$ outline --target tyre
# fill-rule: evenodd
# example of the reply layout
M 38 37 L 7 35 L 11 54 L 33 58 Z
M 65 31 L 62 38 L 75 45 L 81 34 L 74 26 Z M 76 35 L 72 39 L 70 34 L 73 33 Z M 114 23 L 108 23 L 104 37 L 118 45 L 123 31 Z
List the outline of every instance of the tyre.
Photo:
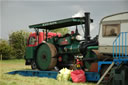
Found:
M 37 69 L 37 65 L 36 65 L 35 61 L 32 61 L 31 63 L 31 67 L 33 70 Z

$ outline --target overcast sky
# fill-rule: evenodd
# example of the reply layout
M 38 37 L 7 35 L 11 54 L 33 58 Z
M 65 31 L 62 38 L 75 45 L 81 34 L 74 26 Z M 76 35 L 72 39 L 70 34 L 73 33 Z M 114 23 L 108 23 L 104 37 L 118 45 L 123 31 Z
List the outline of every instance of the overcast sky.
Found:
M 115 13 L 123 12 L 128 11 L 128 0 L 2 0 L 0 4 L 0 37 L 4 39 L 8 39 L 8 35 L 13 32 L 18 30 L 23 29 L 27 31 L 31 31 L 30 30 L 28 27 L 28 25 L 34 24 L 51 21 L 61 19 L 73 17 L 71 16 L 77 13 L 81 11 L 90 12 L 91 16 L 94 20 L 93 27 L 95 28 L 91 31 L 91 35 L 94 36 L 97 34 L 98 34 L 99 27 L 99 23 L 101 19 L 105 16 Z

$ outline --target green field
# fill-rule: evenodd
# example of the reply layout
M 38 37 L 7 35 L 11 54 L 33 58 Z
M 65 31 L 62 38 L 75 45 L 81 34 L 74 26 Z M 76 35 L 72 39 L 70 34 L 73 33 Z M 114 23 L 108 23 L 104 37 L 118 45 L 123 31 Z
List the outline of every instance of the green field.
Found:
M 79 83 L 74 83 L 67 81 L 60 81 L 53 79 L 46 78 L 30 77 L 26 77 L 18 75 L 13 75 L 5 74 L 5 73 L 16 70 L 20 70 L 31 69 L 30 66 L 26 66 L 24 65 L 25 61 L 23 60 L 0 60 L 0 85 L 96 85 L 92 83 L 81 83 L 77 84 Z

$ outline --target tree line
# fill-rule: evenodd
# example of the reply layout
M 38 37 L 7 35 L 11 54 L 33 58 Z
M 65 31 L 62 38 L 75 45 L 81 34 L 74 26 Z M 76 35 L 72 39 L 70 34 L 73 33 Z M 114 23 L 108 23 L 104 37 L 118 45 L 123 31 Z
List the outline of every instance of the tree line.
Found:
M 26 41 L 29 35 L 29 32 L 23 31 L 25 30 L 22 30 L 14 32 L 9 35 L 9 40 L 6 40 L 0 39 L 0 54 L 2 57 L 2 59 L 15 59 L 15 58 L 19 59 L 24 58 L 24 56 L 26 45 Z

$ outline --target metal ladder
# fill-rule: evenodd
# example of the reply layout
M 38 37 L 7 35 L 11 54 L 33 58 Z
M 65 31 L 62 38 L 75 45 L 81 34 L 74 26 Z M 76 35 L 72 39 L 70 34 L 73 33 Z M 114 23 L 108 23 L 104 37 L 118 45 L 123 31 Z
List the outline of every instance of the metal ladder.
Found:
M 121 32 L 118 36 L 113 43 L 113 56 L 114 60 L 113 61 L 117 64 L 119 64 L 123 62 L 125 63 L 128 62 L 128 49 L 127 51 L 128 45 L 127 39 L 128 37 L 127 38 L 128 32 Z

